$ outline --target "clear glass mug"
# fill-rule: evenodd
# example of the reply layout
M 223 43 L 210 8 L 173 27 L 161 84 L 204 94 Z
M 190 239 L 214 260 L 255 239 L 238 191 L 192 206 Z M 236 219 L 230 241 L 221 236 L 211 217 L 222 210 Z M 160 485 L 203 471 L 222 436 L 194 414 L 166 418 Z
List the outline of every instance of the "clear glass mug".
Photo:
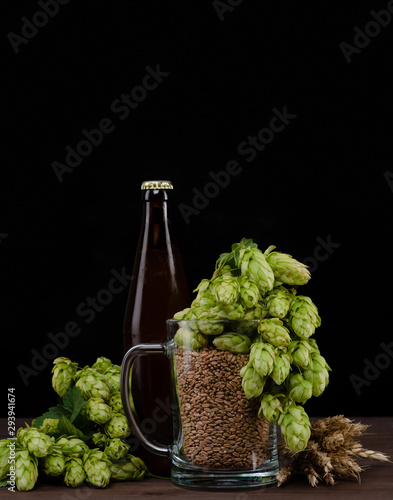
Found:
M 228 351 L 218 350 L 212 342 L 217 335 L 228 332 L 240 333 L 251 337 L 256 334 L 258 321 L 176 320 L 167 320 L 167 343 L 140 344 L 131 348 L 123 358 L 121 374 L 121 391 L 124 410 L 134 433 L 144 447 L 157 454 L 171 458 L 171 479 L 175 484 L 205 488 L 224 488 L 259 487 L 274 483 L 279 470 L 277 446 L 276 425 L 258 417 L 259 401 L 247 399 L 242 388 L 241 368 L 248 362 L 249 354 L 233 354 Z M 172 380 L 174 432 L 173 443 L 169 446 L 154 442 L 143 429 L 143 422 L 139 422 L 131 407 L 130 388 L 130 374 L 134 360 L 141 355 L 153 355 L 158 353 L 165 354 L 170 360 Z

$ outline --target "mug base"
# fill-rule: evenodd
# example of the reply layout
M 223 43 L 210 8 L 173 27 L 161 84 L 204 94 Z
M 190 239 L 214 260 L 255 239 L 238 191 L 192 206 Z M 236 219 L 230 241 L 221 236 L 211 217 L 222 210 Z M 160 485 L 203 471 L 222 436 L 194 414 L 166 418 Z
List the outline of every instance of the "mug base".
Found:
M 174 484 L 195 489 L 240 489 L 259 488 L 277 483 L 276 475 L 279 473 L 279 464 L 277 458 L 266 460 L 262 466 L 257 469 L 244 469 L 240 470 L 226 469 L 210 469 L 191 466 L 189 463 L 175 460 L 172 462 L 171 475 L 171 479 Z

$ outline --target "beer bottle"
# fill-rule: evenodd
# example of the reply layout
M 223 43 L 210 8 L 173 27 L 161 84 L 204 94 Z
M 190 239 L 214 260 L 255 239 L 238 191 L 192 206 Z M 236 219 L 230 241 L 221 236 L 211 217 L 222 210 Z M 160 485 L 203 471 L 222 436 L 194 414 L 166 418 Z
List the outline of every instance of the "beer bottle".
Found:
M 175 241 L 170 215 L 170 198 L 173 187 L 170 181 L 146 181 L 141 184 L 143 206 L 142 223 L 130 286 L 123 327 L 123 339 L 124 353 L 132 346 L 142 343 L 150 343 L 165 342 L 167 338 L 166 320 L 172 318 L 176 312 L 189 306 L 190 298 L 180 253 Z M 131 391 L 136 414 L 144 429 L 154 441 L 164 444 L 171 444 L 173 440 L 173 418 L 171 408 L 171 381 L 169 360 L 163 355 L 142 356 L 135 361 L 132 372 Z M 140 444 L 133 453 L 143 459 L 152 474 L 170 477 L 170 459 L 149 453 Z

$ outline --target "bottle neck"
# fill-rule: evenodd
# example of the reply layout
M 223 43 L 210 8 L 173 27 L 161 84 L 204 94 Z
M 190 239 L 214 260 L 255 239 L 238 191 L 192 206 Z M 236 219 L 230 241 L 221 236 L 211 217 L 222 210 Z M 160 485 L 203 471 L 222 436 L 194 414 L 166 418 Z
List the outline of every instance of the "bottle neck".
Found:
M 141 249 L 142 251 L 153 250 L 165 250 L 167 251 L 172 248 L 173 244 L 169 219 L 170 208 L 167 200 L 153 200 L 151 201 L 144 201 L 142 220 Z

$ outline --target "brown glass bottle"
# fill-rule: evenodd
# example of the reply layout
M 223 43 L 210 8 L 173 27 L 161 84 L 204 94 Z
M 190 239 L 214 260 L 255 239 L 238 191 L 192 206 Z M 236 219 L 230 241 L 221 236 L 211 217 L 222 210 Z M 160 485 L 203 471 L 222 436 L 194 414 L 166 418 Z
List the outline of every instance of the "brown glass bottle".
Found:
M 124 353 L 132 346 L 142 343 L 165 342 L 167 338 L 166 320 L 172 318 L 176 312 L 189 306 L 190 296 L 179 250 L 176 245 L 170 219 L 170 199 L 172 184 L 168 181 L 146 181 L 141 185 L 143 207 L 142 224 L 129 292 L 124 321 L 123 334 Z M 137 416 L 145 431 L 154 440 L 163 444 L 170 444 L 173 440 L 173 432 L 171 406 L 171 385 L 169 360 L 163 355 L 140 357 L 134 364 L 132 372 L 132 395 Z M 133 453 L 144 460 L 150 472 L 156 475 L 170 476 L 170 459 L 148 453 L 140 444 Z

